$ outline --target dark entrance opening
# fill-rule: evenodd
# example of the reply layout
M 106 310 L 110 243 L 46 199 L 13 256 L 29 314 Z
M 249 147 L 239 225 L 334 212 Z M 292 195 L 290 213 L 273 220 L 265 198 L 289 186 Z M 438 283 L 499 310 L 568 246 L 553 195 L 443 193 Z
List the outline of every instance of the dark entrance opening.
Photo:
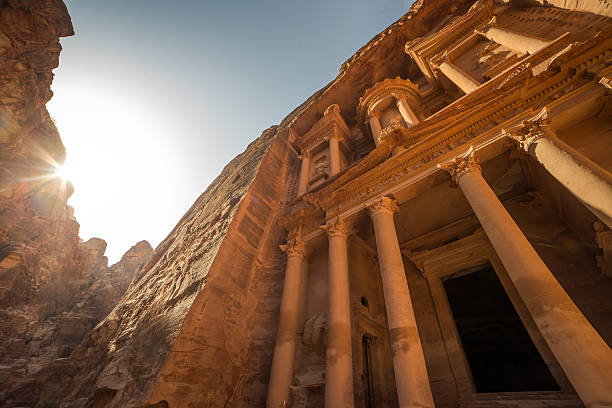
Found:
M 489 266 L 479 271 L 445 281 L 444 286 L 477 390 L 481 393 L 494 392 L 548 391 L 560 389 L 535 346 L 506 293 L 493 268 Z
M 372 355 L 374 338 L 368 334 L 362 335 L 363 370 L 362 380 L 365 404 L 365 408 L 375 408 L 374 382 L 373 377 Z

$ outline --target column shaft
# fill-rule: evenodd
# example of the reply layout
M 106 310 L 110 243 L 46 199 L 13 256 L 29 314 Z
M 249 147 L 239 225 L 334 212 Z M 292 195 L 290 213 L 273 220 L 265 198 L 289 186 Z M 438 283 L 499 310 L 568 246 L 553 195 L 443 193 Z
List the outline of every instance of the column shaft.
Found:
M 406 100 L 402 98 L 397 100 L 397 106 L 399 111 L 407 125 L 410 126 L 417 124 L 419 121 L 417 117 L 410 107 Z
M 496 251 L 516 289 L 556 358 L 579 395 L 587 407 L 606 406 L 612 404 L 612 351 L 582 314 L 537 254 L 481 175 L 479 170 L 473 170 L 468 167 L 455 176 L 457 181 Z
M 301 285 L 303 281 L 303 269 L 304 253 L 302 247 L 288 252 L 288 257 L 280 313 L 279 324 L 276 343 L 274 351 L 269 385 L 267 399 L 267 408 L 284 408 L 289 402 L 289 389 L 292 381 L 299 316 Z
M 516 51 L 532 54 L 549 44 L 550 42 L 546 40 L 529 36 L 513 31 L 495 26 L 493 26 L 488 28 L 484 35 L 490 40 Z
M 446 76 L 454 83 L 463 91 L 467 94 L 477 89 L 481 84 L 473 78 L 468 75 L 461 70 L 453 64 L 447 61 L 445 61 L 440 64 L 439 68 L 442 73 Z
M 545 169 L 600 218 L 612 229 L 612 181 L 609 174 L 564 142 L 553 136 L 539 138 L 528 147 L 529 154 L 542 165 Z
M 348 234 L 339 219 L 336 223 L 328 223 L 327 227 L 329 238 L 329 251 L 328 270 L 329 278 L 328 331 L 326 357 L 325 393 L 325 408 L 350 408 L 354 407 L 351 333 L 350 310 L 350 294 L 349 289 L 347 239 Z
M 307 154 L 302 155 L 302 159 L 300 175 L 297 195 L 299 196 L 305 193 L 307 190 L 309 180 L 310 164 L 310 156 Z
M 340 172 L 340 155 L 339 140 L 336 135 L 332 135 L 329 139 L 330 163 L 330 177 Z
M 393 219 L 393 213 L 397 207 L 394 201 L 386 197 L 369 207 L 370 212 L 374 225 L 378 255 L 388 322 L 398 400 L 400 408 L 417 407 L 434 407 L 432 395 L 424 357 L 410 295 L 399 245 Z
M 369 120 L 372 133 L 375 144 L 377 147 L 380 143 L 380 137 L 382 133 L 382 129 L 378 116 L 374 116 L 372 113 Z

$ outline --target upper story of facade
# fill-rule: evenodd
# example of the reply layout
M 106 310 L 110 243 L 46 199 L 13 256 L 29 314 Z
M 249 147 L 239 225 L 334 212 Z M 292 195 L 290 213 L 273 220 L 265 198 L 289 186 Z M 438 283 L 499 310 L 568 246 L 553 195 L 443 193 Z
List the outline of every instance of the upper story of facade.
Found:
M 548 108 L 554 126 L 565 126 L 579 119 L 582 102 L 592 104 L 594 91 L 600 104 L 611 79 L 612 18 L 599 14 L 537 5 L 525 6 L 481 0 L 471 4 L 457 3 L 449 16 L 441 17 L 443 10 L 412 11 L 371 41 L 342 66 L 338 78 L 307 101 L 292 114 L 290 122 L 281 123 L 281 132 L 293 146 L 301 161 L 293 206 L 284 222 L 290 223 L 297 218 L 325 219 L 347 210 L 356 203 L 381 194 L 394 184 L 415 176 L 438 161 L 491 134 L 519 123 L 544 107 Z M 423 28 L 432 24 L 426 19 L 438 19 L 437 25 L 426 33 Z M 577 106 L 560 109 L 566 100 Z M 565 112 L 556 116 L 555 109 Z

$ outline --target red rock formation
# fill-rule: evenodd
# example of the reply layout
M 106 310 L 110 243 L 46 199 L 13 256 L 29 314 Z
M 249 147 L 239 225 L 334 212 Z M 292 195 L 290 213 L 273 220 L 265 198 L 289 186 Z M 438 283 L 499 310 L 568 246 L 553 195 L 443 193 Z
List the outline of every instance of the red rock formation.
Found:
M 109 268 L 104 253 L 107 243 L 95 237 L 84 243 L 78 238 L 79 226 L 66 202 L 72 193 L 72 186 L 55 175 L 54 168 L 64 162 L 65 150 L 57 130 L 45 107 L 52 94 L 50 87 L 61 49 L 59 38 L 73 34 L 71 21 L 64 4 L 59 0 L 22 1 L 0 2 L 0 404 L 30 406 L 37 401 L 38 387 L 35 376 L 55 360 L 67 357 L 93 326 L 107 315 L 132 280 L 140 266 L 147 262 L 152 251 L 150 245 L 143 241 L 126 253 L 120 262 Z
M 365 45 L 341 67 L 338 77 L 284 119 L 279 126 L 271 127 L 223 170 L 150 257 L 150 247 L 143 241 L 130 250 L 119 263 L 107 269 L 104 242 L 95 238 L 83 244 L 78 238 L 78 225 L 66 203 L 72 188 L 51 175 L 53 163 L 61 163 L 65 155 L 61 140 L 44 106 L 50 97 L 51 70 L 57 65 L 60 47 L 58 37 L 73 34 L 69 18 L 61 0 L 0 2 L 0 116 L 0 337 L 0 401 L 10 406 L 45 406 L 62 400 L 67 407 L 101 406 L 123 407 L 167 400 L 170 406 L 184 406 L 187 400 L 194 406 L 263 406 L 278 321 L 278 313 L 285 261 L 278 248 L 285 235 L 276 223 L 293 195 L 298 163 L 288 127 L 299 134 L 308 130 L 330 104 L 340 104 L 351 122 L 358 99 L 366 89 L 393 74 L 408 76 L 419 69 L 401 50 L 407 41 L 429 34 L 466 11 L 473 1 L 417 1 L 409 12 Z M 86 333 L 112 309 L 110 314 L 83 338 Z M 569 1 L 555 0 L 555 4 L 569 5 Z M 132 284 L 113 308 L 131 280 Z M 587 0 L 577 2 L 585 10 Z

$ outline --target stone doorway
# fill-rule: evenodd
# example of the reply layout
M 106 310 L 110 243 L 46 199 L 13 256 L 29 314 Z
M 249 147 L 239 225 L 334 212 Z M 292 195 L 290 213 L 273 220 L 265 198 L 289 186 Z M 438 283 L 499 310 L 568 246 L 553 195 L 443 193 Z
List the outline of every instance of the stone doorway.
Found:
M 544 391 L 558 391 L 560 388 L 533 342 L 491 265 L 486 265 L 479 270 L 443 281 L 452 313 L 476 388 L 477 393 Z
M 363 356 L 362 379 L 362 383 L 364 399 L 364 408 L 376 408 L 374 381 L 373 349 L 375 338 L 367 333 L 362 336 L 362 352 Z

